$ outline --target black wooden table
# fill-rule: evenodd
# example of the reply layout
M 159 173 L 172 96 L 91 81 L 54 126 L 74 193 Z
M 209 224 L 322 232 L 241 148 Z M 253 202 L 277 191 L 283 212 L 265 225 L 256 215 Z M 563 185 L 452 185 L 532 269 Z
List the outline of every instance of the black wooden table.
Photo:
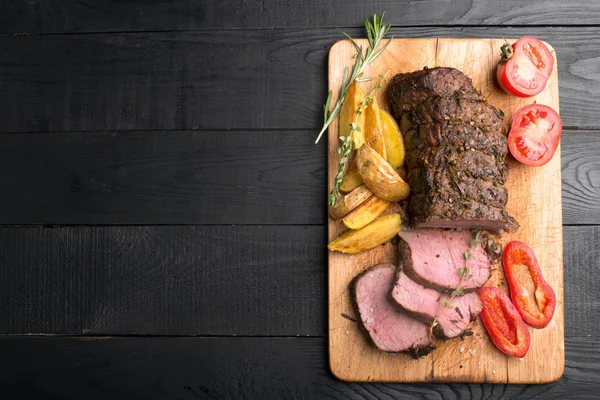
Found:
M 0 399 L 49 399 L 350 398 L 354 399 L 427 398 L 597 398 L 600 392 L 600 4 L 597 0 L 345 1 L 214 0 L 142 1 L 71 1 L 9 0 L 0 4 L 0 189 Z M 557 49 L 563 122 L 562 156 L 565 289 L 566 369 L 564 377 L 553 385 L 362 384 L 339 382 L 328 371 L 326 307 L 326 143 L 313 144 L 321 119 L 321 106 L 326 94 L 326 58 L 329 47 L 346 33 L 362 37 L 362 17 L 383 11 L 395 37 L 516 37 L 530 33 L 548 41 Z

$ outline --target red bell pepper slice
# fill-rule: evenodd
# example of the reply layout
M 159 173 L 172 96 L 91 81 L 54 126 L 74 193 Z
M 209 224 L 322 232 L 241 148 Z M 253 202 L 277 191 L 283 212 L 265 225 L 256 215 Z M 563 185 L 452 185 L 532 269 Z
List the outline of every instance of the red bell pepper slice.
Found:
M 556 304 L 556 297 L 553 290 L 544 278 L 541 271 L 535 255 L 532 249 L 524 243 L 517 241 L 512 241 L 506 245 L 503 254 L 503 259 L 504 269 L 509 285 L 511 298 L 514 305 L 524 321 L 533 327 L 538 328 L 542 328 L 548 325 L 553 316 Z
M 515 308 L 506 294 L 496 287 L 483 287 L 476 292 L 484 305 L 480 316 L 492 340 L 498 349 L 509 356 L 520 358 L 525 356 L 530 346 L 530 334 L 528 329 Z

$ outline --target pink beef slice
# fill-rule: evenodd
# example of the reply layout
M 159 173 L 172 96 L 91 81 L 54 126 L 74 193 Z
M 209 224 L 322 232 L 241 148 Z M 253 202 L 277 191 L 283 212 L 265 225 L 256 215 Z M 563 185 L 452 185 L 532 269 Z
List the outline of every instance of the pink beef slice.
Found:
M 400 239 L 399 243 L 400 263 L 401 268 L 409 278 L 423 286 L 442 292 L 450 293 L 460 285 L 467 292 L 474 291 L 485 284 L 489 278 L 491 265 L 486 253 L 482 246 L 471 247 L 472 233 L 466 230 L 419 229 L 415 230 L 400 231 L 399 235 Z M 463 267 L 468 263 L 472 277 L 461 284 L 458 270 Z M 464 256 L 467 249 L 472 253 L 473 258 L 467 261 Z
M 390 264 L 380 264 L 366 270 L 354 279 L 353 293 L 362 324 L 373 342 L 379 349 L 389 352 L 408 352 L 417 357 L 424 356 L 434 349 L 430 335 L 428 325 L 405 314 L 391 297 L 391 291 L 394 285 L 396 268 Z
M 412 280 L 402 271 L 398 271 L 392 294 L 393 299 L 409 314 L 425 322 L 431 324 L 439 313 L 436 325 L 433 330 L 435 335 L 440 338 L 445 339 L 456 337 L 462 334 L 481 311 L 482 304 L 477 294 L 471 293 L 456 297 L 450 301 L 448 295 L 442 294 L 432 289 L 425 288 Z M 444 307 L 444 301 L 448 301 L 452 308 Z

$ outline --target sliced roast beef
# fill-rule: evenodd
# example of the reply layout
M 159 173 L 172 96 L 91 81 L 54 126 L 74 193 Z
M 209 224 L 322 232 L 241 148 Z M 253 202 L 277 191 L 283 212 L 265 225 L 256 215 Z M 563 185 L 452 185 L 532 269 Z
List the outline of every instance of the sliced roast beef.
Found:
M 506 188 L 502 185 L 495 181 L 479 179 L 474 178 L 451 168 L 416 168 L 411 170 L 408 179 L 413 194 L 427 194 L 434 193 L 453 198 L 465 197 L 483 204 L 495 207 L 505 207 L 508 200 L 508 193 Z
M 407 164 L 409 171 L 416 168 L 450 168 L 455 171 L 459 171 L 474 178 L 480 179 L 493 180 L 503 184 L 506 180 L 508 175 L 508 168 L 503 158 L 499 159 L 493 156 L 474 149 L 463 151 L 456 147 L 448 145 L 449 146 L 429 147 L 422 150 L 414 150 L 407 153 Z
M 409 73 L 399 74 L 393 77 L 389 90 L 389 97 L 392 103 L 392 110 L 401 112 L 395 116 L 399 116 L 402 112 L 411 110 L 415 105 L 419 104 L 432 97 L 445 96 L 449 96 L 453 95 L 457 92 L 466 93 L 473 93 L 474 89 L 471 80 L 460 71 L 453 68 L 437 67 Z M 482 96 L 477 93 L 478 99 L 483 100 Z
M 480 312 L 483 307 L 479 298 L 476 293 L 468 293 L 463 296 L 457 296 L 451 300 L 449 296 L 424 287 L 413 281 L 402 271 L 398 271 L 396 281 L 391 295 L 397 303 L 411 315 L 427 323 L 431 323 L 437 318 L 434 328 L 434 334 L 443 339 L 456 337 L 463 333 Z
M 471 246 L 472 235 L 469 231 L 463 230 L 419 229 L 417 230 L 403 231 L 399 232 L 399 243 L 400 265 L 405 274 L 414 281 L 425 287 L 448 293 L 460 286 L 467 292 L 473 291 L 484 285 L 489 278 L 491 265 L 486 253 L 481 245 Z M 458 270 L 468 266 L 472 277 L 461 281 Z M 473 257 L 467 260 L 465 256 L 467 249 Z
M 424 356 L 434 349 L 429 332 L 429 328 L 426 324 L 411 317 L 401 311 L 391 296 L 391 291 L 394 285 L 396 273 L 396 268 L 390 264 L 380 264 L 366 270 L 355 278 L 353 284 L 353 293 L 362 324 L 373 342 L 379 349 L 389 352 L 409 352 L 417 357 Z
M 415 149 L 423 149 L 429 147 L 436 147 L 446 145 L 450 145 L 458 147 L 464 151 L 473 148 L 498 157 L 503 158 L 507 155 L 507 138 L 501 134 L 494 134 L 477 126 L 453 121 L 444 121 L 443 123 L 423 124 L 413 129 L 404 132 L 407 151 L 411 151 Z

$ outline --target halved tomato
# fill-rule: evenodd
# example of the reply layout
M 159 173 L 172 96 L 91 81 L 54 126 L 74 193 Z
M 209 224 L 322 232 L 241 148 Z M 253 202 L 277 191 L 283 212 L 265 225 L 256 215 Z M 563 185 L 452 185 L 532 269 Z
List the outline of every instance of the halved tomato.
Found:
M 521 108 L 515 112 L 508 137 L 508 146 L 511 153 L 515 159 L 523 164 L 533 166 L 540 166 L 546 164 L 552 157 L 559 143 L 562 130 L 562 122 L 560 116 L 552 108 L 545 105 L 537 104 L 533 104 Z
M 524 36 L 512 45 L 508 43 L 502 46 L 502 56 L 497 69 L 497 76 L 500 86 L 508 93 L 521 97 L 529 97 L 534 96 L 543 91 L 552 72 L 554 64 L 554 59 L 549 49 L 539 40 L 530 36 Z

